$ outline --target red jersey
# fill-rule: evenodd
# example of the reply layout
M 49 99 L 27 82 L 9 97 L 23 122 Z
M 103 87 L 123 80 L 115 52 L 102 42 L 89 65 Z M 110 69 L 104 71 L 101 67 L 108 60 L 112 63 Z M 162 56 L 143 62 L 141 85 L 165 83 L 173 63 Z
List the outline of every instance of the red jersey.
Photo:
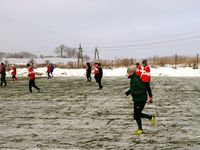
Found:
M 35 78 L 35 72 L 34 72 L 32 67 L 30 66 L 28 69 L 28 75 L 30 80 L 34 80 Z
M 150 82 L 150 67 L 149 66 L 145 66 L 142 70 L 141 79 L 143 82 Z
M 142 68 L 139 64 L 137 67 L 136 65 L 136 69 L 135 74 L 140 77 L 142 73 Z
M 94 74 L 97 75 L 99 72 L 98 66 L 97 64 L 94 70 Z
M 47 72 L 50 73 L 51 72 L 51 68 L 49 64 L 47 67 Z
M 18 74 L 17 73 L 16 68 L 15 66 L 12 66 L 12 70 L 11 74 L 14 75 Z
M 1 65 L 0 72 L 1 74 L 5 75 L 6 74 L 6 70 L 5 65 Z

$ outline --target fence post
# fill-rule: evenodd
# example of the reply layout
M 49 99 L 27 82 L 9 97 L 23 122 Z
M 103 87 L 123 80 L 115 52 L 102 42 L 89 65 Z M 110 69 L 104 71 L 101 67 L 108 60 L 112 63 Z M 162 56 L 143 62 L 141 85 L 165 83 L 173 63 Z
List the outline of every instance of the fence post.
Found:
M 198 57 L 199 55 L 197 53 L 197 70 L 198 68 Z
M 178 67 L 176 66 L 177 64 L 177 53 L 175 56 L 175 69 Z

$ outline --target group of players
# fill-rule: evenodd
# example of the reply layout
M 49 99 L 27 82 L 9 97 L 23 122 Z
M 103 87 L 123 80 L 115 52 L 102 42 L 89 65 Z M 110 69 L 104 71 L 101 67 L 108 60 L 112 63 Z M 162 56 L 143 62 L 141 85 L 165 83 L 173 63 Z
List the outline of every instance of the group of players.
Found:
M 147 60 L 143 60 L 142 63 L 142 68 L 137 62 L 135 66 L 133 66 L 128 67 L 127 71 L 127 75 L 130 80 L 130 89 L 126 92 L 125 93 L 127 96 L 131 94 L 132 97 L 134 102 L 134 115 L 133 113 L 134 119 L 135 119 L 138 126 L 138 130 L 134 131 L 134 134 L 139 135 L 143 133 L 141 118 L 148 118 L 153 126 L 155 121 L 155 116 L 150 115 L 142 113 L 143 110 L 147 102 L 151 103 L 153 102 L 152 96 L 152 92 L 150 86 L 150 82 L 151 78 L 150 73 L 150 68 L 147 64 Z M 28 70 L 29 84 L 29 90 L 31 94 L 32 92 L 32 87 L 36 88 L 40 93 L 40 89 L 39 87 L 35 85 L 35 73 L 32 66 L 28 63 L 27 66 Z M 100 63 L 95 63 L 95 68 L 93 72 L 94 73 L 94 77 L 99 86 L 100 91 L 103 87 L 101 82 L 103 74 L 103 71 Z M 0 71 L 1 77 L 1 86 L 7 86 L 6 80 L 5 75 L 6 77 L 6 68 L 4 64 L 5 63 L 1 63 L 1 67 Z M 92 69 L 90 63 L 87 63 L 86 73 L 86 77 L 88 82 L 91 82 L 91 77 Z M 50 63 L 47 67 L 47 73 L 48 79 L 52 77 L 53 77 L 53 72 L 54 66 Z M 18 78 L 16 76 L 17 72 L 16 68 L 13 64 L 12 67 L 12 73 L 11 71 L 13 81 L 16 80 L 18 81 Z M 149 100 L 148 102 L 148 98 L 149 96 Z M 148 97 L 147 95 L 148 92 Z

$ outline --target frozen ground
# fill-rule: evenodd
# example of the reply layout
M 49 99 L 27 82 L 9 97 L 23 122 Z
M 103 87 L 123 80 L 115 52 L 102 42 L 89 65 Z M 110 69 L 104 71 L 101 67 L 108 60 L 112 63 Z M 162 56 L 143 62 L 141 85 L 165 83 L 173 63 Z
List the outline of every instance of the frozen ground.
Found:
M 28 82 L 28 78 L 23 78 L 13 84 L 10 80 L 7 87 L 0 87 L 0 149 L 7 149 L 75 149 L 153 149 L 188 149 L 195 150 L 200 149 L 200 78 L 174 77 L 153 77 L 152 88 L 155 99 L 155 104 L 146 104 L 145 112 L 151 113 L 156 115 L 156 124 L 152 127 L 148 120 L 143 120 L 143 128 L 145 133 L 139 137 L 131 134 L 137 127 L 135 122 L 132 117 L 132 102 L 131 97 L 126 97 L 124 94 L 129 85 L 129 80 L 125 77 L 107 77 L 103 79 L 104 90 L 98 90 L 96 82 L 88 83 L 84 77 L 78 78 L 64 77 L 62 78 L 55 78 L 48 80 L 45 78 L 37 78 L 36 83 L 42 90 L 41 94 L 34 91 L 34 93 L 30 94 L 27 86 Z

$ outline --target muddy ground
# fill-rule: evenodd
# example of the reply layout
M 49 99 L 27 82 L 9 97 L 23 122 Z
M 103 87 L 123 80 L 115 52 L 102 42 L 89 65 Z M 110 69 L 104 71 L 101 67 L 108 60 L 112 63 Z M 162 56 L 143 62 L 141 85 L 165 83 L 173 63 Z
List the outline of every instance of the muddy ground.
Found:
M 153 77 L 151 85 L 154 97 L 154 104 L 147 104 L 144 110 L 144 112 L 156 115 L 156 121 L 155 126 L 151 126 L 148 120 L 142 119 L 143 123 L 144 135 L 136 136 L 131 133 L 138 128 L 132 116 L 132 107 L 133 103 L 130 96 L 125 96 L 124 93 L 129 85 L 129 80 L 125 77 L 109 77 L 103 79 L 103 90 L 98 90 L 97 84 L 93 81 L 92 83 L 86 82 L 86 78 L 52 78 L 50 81 L 45 78 L 40 78 L 36 79 L 36 84 L 42 89 L 40 94 L 34 89 L 31 95 L 28 90 L 28 79 L 22 78 L 17 82 L 13 82 L 8 78 L 8 87 L 0 87 L 0 149 L 7 149 L 115 149 L 181 149 L 200 149 L 200 78 Z

